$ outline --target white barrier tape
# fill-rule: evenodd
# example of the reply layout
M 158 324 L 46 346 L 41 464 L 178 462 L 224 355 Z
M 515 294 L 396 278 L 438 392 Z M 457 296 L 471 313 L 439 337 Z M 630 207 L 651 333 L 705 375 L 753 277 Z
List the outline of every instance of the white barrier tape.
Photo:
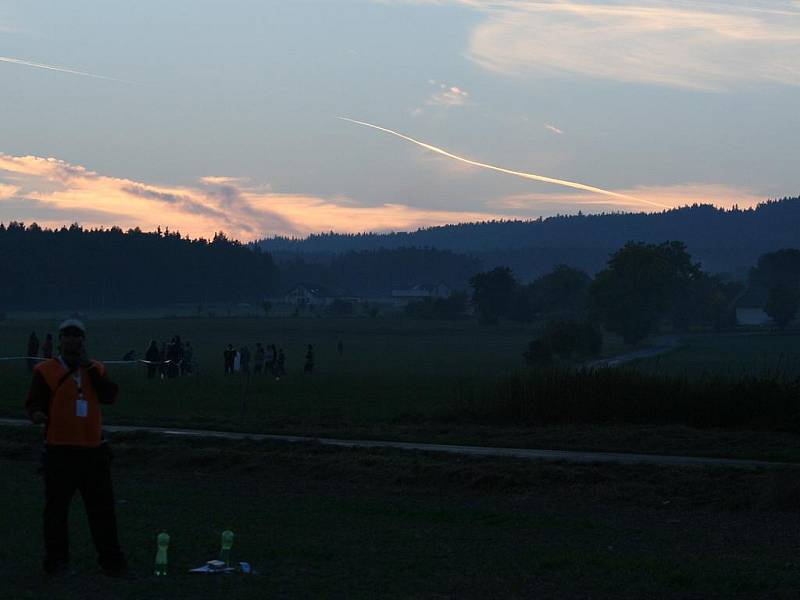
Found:
M 137 359 L 135 360 L 112 360 L 106 361 L 104 360 L 98 361 L 104 364 L 132 364 L 139 363 L 151 365 L 162 365 L 174 363 L 179 364 L 183 362 L 182 360 L 178 361 L 169 360 L 161 361 L 150 361 L 142 359 Z M 0 357 L 0 361 L 27 360 L 44 361 L 49 359 L 41 357 L 17 356 L 12 357 Z
M 142 359 L 136 359 L 134 360 L 112 360 L 106 361 L 104 360 L 98 361 L 104 364 L 131 364 L 138 363 L 150 365 L 156 365 L 169 364 L 174 363 L 179 364 L 183 361 L 174 361 L 170 360 L 160 361 L 150 361 Z

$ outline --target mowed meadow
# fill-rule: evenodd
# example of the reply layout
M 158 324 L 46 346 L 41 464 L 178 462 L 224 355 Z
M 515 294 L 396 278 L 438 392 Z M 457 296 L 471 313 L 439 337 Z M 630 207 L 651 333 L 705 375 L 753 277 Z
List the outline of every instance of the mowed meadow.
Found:
M 796 559 L 800 481 L 796 467 L 750 468 L 552 463 L 382 449 L 331 447 L 312 443 L 168 437 L 145 432 L 111 433 L 118 520 L 134 578 L 119 582 L 99 576 L 80 501 L 72 502 L 73 574 L 50 582 L 39 574 L 41 482 L 37 474 L 40 431 L 33 427 L 3 426 L 0 467 L 8 473 L 9 493 L 0 497 L 0 508 L 19 517 L 0 524 L 0 536 L 16 541 L 0 549 L 0 572 L 8 598 L 181 598 L 346 597 L 350 598 L 623 597 L 795 597 L 800 578 Z M 399 318 L 164 317 L 128 315 L 124 318 L 87 319 L 91 355 L 115 361 L 134 348 L 140 357 L 150 339 L 167 340 L 176 333 L 194 345 L 199 373 L 174 379 L 148 379 L 143 365 L 110 365 L 123 390 L 118 404 L 105 410 L 106 422 L 350 437 L 379 437 L 487 445 L 749 457 L 800 463 L 796 432 L 700 429 L 660 424 L 558 422 L 546 425 L 526 420 L 521 412 L 498 413 L 484 403 L 500 402 L 513 381 L 544 381 L 547 400 L 533 396 L 534 405 L 577 407 L 611 395 L 629 398 L 621 408 L 662 404 L 651 388 L 628 389 L 632 380 L 652 384 L 651 374 L 701 381 L 707 375 L 692 370 L 702 361 L 721 372 L 758 377 L 763 365 L 791 365 L 796 335 L 692 335 L 667 354 L 613 370 L 529 372 L 521 355 L 538 326 L 482 326 L 472 321 L 440 322 Z M 253 347 L 257 341 L 285 348 L 287 373 L 279 382 L 262 374 L 224 376 L 222 351 L 228 343 Z M 219 534 L 226 527 L 236 531 L 235 559 L 249 561 L 259 575 L 207 578 L 187 572 L 217 555 Z M 2 356 L 20 355 L 32 330 L 40 336 L 57 328 L 57 318 L 10 318 L 0 323 Z M 20 418 L 29 376 L 24 361 L 0 363 L 2 416 Z M 163 529 L 172 535 L 169 576 L 152 577 L 156 535 Z M 316 349 L 316 373 L 303 375 L 304 354 L 309 343 Z M 628 351 L 611 337 L 605 351 L 609 355 Z M 527 402 L 533 386 L 523 386 L 514 401 Z M 20 521 L 34 533 L 19 536 Z
M 686 454 L 800 460 L 795 451 L 799 409 L 800 337 L 795 333 L 750 332 L 683 335 L 668 353 L 593 372 L 562 367 L 540 372 L 526 368 L 522 353 L 541 328 L 539 324 L 480 325 L 473 320 L 433 321 L 394 316 L 362 317 L 158 316 L 132 313 L 87 320 L 89 353 L 102 360 L 118 360 L 133 349 L 141 359 L 149 340 L 166 341 L 176 334 L 193 345 L 198 373 L 172 379 L 147 379 L 145 365 L 108 365 L 122 391 L 117 405 L 103 409 L 106 423 L 197 428 L 334 437 L 377 438 L 485 445 Z M 285 349 L 287 375 L 278 381 L 264 373 L 223 375 L 223 350 L 229 344 L 254 350 L 256 341 Z M 23 418 L 23 404 L 30 377 L 24 361 L 0 362 L 0 416 Z M 1 356 L 23 355 L 29 333 L 56 332 L 57 317 L 19 316 L 3 320 L 0 337 Z M 609 357 L 631 352 L 617 338 L 606 336 L 603 354 Z M 314 345 L 315 369 L 312 375 L 302 373 L 308 344 Z
M 208 317 L 202 318 L 115 318 L 87 320 L 89 353 L 100 360 L 119 360 L 131 349 L 142 359 L 149 340 L 166 341 L 176 334 L 193 345 L 198 374 L 171 379 L 147 379 L 145 365 L 109 365 L 110 373 L 123 389 L 117 406 L 106 409 L 107 421 L 161 424 L 177 422 L 234 425 L 241 422 L 244 404 L 244 421 L 254 426 L 271 422 L 337 420 L 364 422 L 424 418 L 449 411 L 458 387 L 476 381 L 487 381 L 524 367 L 522 353 L 536 332 L 536 326 L 479 326 L 470 321 L 443 322 L 418 321 L 401 318 L 309 318 Z M 223 375 L 223 350 L 229 343 L 238 348 L 247 344 L 252 355 L 257 341 L 285 349 L 287 375 L 278 382 L 263 373 Z M 0 324 L 0 355 L 9 357 L 24 354 L 28 336 L 34 330 L 41 340 L 46 332 L 56 333 L 58 319 L 7 319 Z M 29 380 L 24 361 L 0 362 L 0 377 L 4 390 L 0 406 L 5 416 L 19 415 Z M 307 344 L 314 346 L 315 366 L 313 375 L 303 375 Z M 344 350 L 340 356 L 336 347 L 341 340 Z

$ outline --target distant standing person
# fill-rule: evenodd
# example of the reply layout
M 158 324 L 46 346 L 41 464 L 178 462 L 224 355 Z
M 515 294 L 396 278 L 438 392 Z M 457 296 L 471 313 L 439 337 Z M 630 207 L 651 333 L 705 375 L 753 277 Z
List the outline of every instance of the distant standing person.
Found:
M 260 342 L 256 342 L 256 348 L 254 354 L 254 366 L 253 370 L 255 374 L 261 374 L 264 365 L 265 353 L 264 348 Z
M 147 365 L 147 377 L 150 379 L 154 378 L 159 366 L 158 364 L 160 360 L 160 354 L 156 340 L 151 340 L 145 353 L 145 360 L 148 361 Z
M 250 352 L 248 346 L 243 346 L 240 351 L 240 355 L 241 369 L 242 373 L 249 375 L 250 371 Z
M 277 352 L 276 348 L 274 344 L 270 344 L 266 349 L 265 366 L 265 374 L 270 375 L 274 375 L 276 370 Z
M 241 369 L 241 354 L 239 350 L 234 350 L 234 354 L 233 371 L 238 373 Z
M 113 403 L 118 395 L 118 386 L 108 378 L 104 364 L 89 359 L 84 343 L 86 330 L 82 322 L 76 319 L 68 319 L 59 326 L 60 355 L 36 365 L 26 403 L 26 410 L 33 424 L 44 424 L 45 446 L 43 469 L 45 490 L 44 531 L 45 553 L 43 567 L 46 574 L 54 575 L 66 572 L 69 566 L 68 516 L 72 497 L 79 490 L 88 517 L 90 530 L 101 568 L 110 577 L 124 576 L 127 570 L 126 561 L 119 544 L 110 466 L 111 453 L 102 433 L 102 421 L 100 405 Z
M 285 375 L 285 355 L 282 348 L 278 350 L 277 355 L 275 371 L 275 376 L 276 380 L 279 380 L 281 376 Z
M 41 357 L 47 359 L 52 358 L 53 354 L 53 339 L 51 333 L 47 333 L 45 340 L 42 344 L 41 349 Z
M 27 360 L 28 370 L 32 372 L 37 362 L 33 357 L 37 357 L 38 355 L 40 343 L 38 338 L 33 330 L 28 338 L 27 349 Z
M 191 342 L 187 341 L 186 343 L 182 365 L 182 372 L 185 374 L 190 374 L 194 371 L 193 358 L 193 350 Z
M 304 374 L 312 374 L 314 367 L 314 358 L 313 347 L 310 343 L 307 349 L 307 353 L 305 357 Z
M 234 369 L 234 363 L 236 352 L 231 344 L 230 343 L 223 353 L 224 359 L 224 373 L 227 375 L 233 373 Z

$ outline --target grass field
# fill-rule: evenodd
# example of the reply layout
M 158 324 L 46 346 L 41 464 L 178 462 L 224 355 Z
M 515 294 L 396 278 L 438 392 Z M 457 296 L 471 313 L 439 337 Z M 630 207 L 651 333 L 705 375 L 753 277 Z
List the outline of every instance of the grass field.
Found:
M 124 391 L 118 407 L 108 412 L 116 418 L 172 419 L 176 417 L 194 419 L 238 419 L 244 396 L 250 419 L 260 420 L 345 418 L 356 421 L 372 421 L 435 413 L 446 408 L 457 381 L 495 377 L 523 365 L 521 354 L 534 333 L 521 327 L 481 328 L 470 322 L 423 322 L 400 319 L 267 319 L 261 318 L 167 319 L 114 319 L 91 321 L 87 343 L 94 357 L 117 360 L 130 349 L 136 349 L 141 357 L 150 339 L 165 340 L 179 333 L 183 340 L 191 341 L 201 368 L 198 376 L 164 381 L 146 380 L 144 366 L 112 366 L 113 375 Z M 223 377 L 222 351 L 230 343 L 237 347 L 247 344 L 252 351 L 257 341 L 286 349 L 288 377 L 276 382 L 262 375 Z M 52 321 L 8 320 L 3 323 L 0 345 L 4 356 L 21 354 L 30 331 L 53 331 L 57 323 Z M 11 410 L 17 408 L 29 381 L 23 362 L 0 364 L 0 376 L 9 393 L 2 398 L 2 409 Z M 302 374 L 307 343 L 315 346 L 316 370 L 312 378 Z M 340 357 L 335 349 L 341 339 L 345 351 Z
M 640 367 L 657 371 L 697 376 L 705 374 L 719 374 L 736 377 L 746 374 L 755 375 L 768 374 L 795 378 L 800 376 L 800 336 L 797 331 L 782 332 L 763 332 L 719 334 L 700 334 L 683 336 L 680 347 L 670 353 L 650 359 L 642 360 L 636 364 Z
M 795 435 L 754 432 L 697 431 L 679 427 L 601 427 L 591 426 L 533 427 L 512 423 L 490 424 L 464 418 L 464 405 L 473 390 L 491 388 L 499 378 L 524 369 L 521 353 L 538 328 L 534 325 L 478 326 L 474 321 L 436 322 L 390 317 L 369 318 L 149 317 L 133 313 L 88 320 L 90 353 L 101 359 L 118 359 L 131 348 L 141 356 L 150 339 L 166 340 L 176 333 L 193 343 L 200 366 L 199 375 L 162 381 L 146 379 L 144 366 L 111 366 L 111 373 L 123 388 L 118 404 L 104 411 L 106 422 L 348 437 L 384 438 L 488 445 L 686 454 L 800 460 L 800 446 Z M 684 337 L 678 349 L 666 355 L 636 363 L 639 369 L 698 375 L 710 371 L 738 374 L 779 368 L 792 373 L 798 366 L 798 334 L 778 335 L 696 335 Z M 286 350 L 288 376 L 277 382 L 265 376 L 222 376 L 222 350 L 228 343 L 253 349 L 256 341 L 276 344 Z M 41 337 L 58 326 L 55 317 L 15 316 L 0 323 L 0 356 L 21 355 L 31 329 Z M 0 363 L 0 416 L 20 417 L 29 379 L 24 363 Z M 301 374 L 306 344 L 316 347 L 316 372 L 311 377 Z M 605 346 L 608 355 L 626 351 L 613 336 Z M 339 339 L 345 344 L 343 357 L 335 351 Z
M 170 440 L 142 433 L 112 435 L 120 527 L 136 580 L 114 581 L 97 574 L 80 501 L 72 507 L 74 574 L 56 581 L 44 581 L 39 571 L 41 491 L 35 456 L 41 430 L 31 427 L 0 430 L 0 467 L 5 474 L 0 510 L 15 517 L 0 520 L 0 598 L 55 598 L 80 599 L 324 597 L 345 598 L 628 597 L 702 598 L 795 597 L 800 585 L 800 474 L 796 469 L 754 470 L 567 465 L 272 443 Z M 463 395 L 522 369 L 521 353 L 536 327 L 481 327 L 471 322 L 423 322 L 400 319 L 143 318 L 91 319 L 88 342 L 94 357 L 116 360 L 133 347 L 141 354 L 150 338 L 167 339 L 176 333 L 194 343 L 200 374 L 171 380 L 147 380 L 142 366 L 111 366 L 123 390 L 118 404 L 105 410 L 106 422 L 200 427 L 347 437 L 388 438 L 488 445 L 750 457 L 800 462 L 797 434 L 622 425 L 545 427 L 482 423 L 463 418 Z M 692 336 L 675 353 L 640 363 L 640 368 L 698 373 L 698 364 L 715 369 L 789 363 L 797 336 Z M 222 350 L 228 342 L 253 347 L 256 340 L 284 347 L 289 375 L 281 380 L 222 375 Z M 259 575 L 208 577 L 187 574 L 188 569 L 217 556 L 220 531 L 227 527 L 236 531 L 235 558 L 252 563 Z M 0 414 L 19 418 L 29 379 L 24 363 L 0 363 Z M 0 355 L 21 354 L 30 331 L 54 331 L 57 319 L 12 319 L 1 322 Z M 158 531 L 171 533 L 170 576 L 162 580 L 150 576 Z M 307 343 L 315 344 L 318 370 L 310 378 L 301 373 Z M 343 357 L 335 351 L 338 340 L 344 343 Z M 608 353 L 623 350 L 612 341 Z
M 121 535 L 136 580 L 108 580 L 97 572 L 80 501 L 75 501 L 71 518 L 73 575 L 45 582 L 39 572 L 41 484 L 32 455 L 39 435 L 33 429 L 2 429 L 0 459 L 6 488 L 0 498 L 0 511 L 15 518 L 0 519 L 0 574 L 3 598 L 55 598 L 76 599 L 325 597 L 330 598 L 552 598 L 676 598 L 795 597 L 800 581 L 797 532 L 800 525 L 800 480 L 795 470 L 780 471 L 563 465 L 454 457 L 380 450 L 357 450 L 247 442 L 174 441 L 141 434 L 114 435 L 114 471 Z M 256 577 L 188 575 L 187 570 L 217 556 L 220 531 L 226 527 L 235 531 L 234 558 L 250 562 L 259 573 Z M 160 580 L 151 576 L 156 534 L 163 529 L 171 534 L 170 575 Z

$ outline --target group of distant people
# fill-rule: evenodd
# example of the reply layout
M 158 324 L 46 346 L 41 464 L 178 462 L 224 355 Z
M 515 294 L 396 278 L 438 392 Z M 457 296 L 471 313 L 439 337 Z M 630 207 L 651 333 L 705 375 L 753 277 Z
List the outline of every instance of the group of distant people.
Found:
M 162 378 L 172 378 L 193 373 L 195 369 L 194 362 L 194 349 L 189 341 L 184 343 L 177 334 L 168 342 L 161 342 L 160 348 L 156 340 L 151 340 L 145 353 L 145 358 L 147 366 L 147 378 L 155 378 L 157 373 Z
M 286 355 L 283 348 L 279 348 L 274 344 L 269 344 L 265 346 L 260 342 L 258 342 L 252 355 L 248 346 L 243 346 L 238 349 L 234 348 L 233 344 L 229 344 L 223 352 L 224 374 L 229 375 L 236 373 L 250 374 L 252 361 L 252 373 L 257 374 L 263 374 L 273 377 L 277 380 L 286 375 Z M 309 344 L 306 351 L 304 370 L 304 374 L 312 374 L 314 370 L 314 352 L 313 345 Z
M 265 346 L 258 342 L 252 355 L 247 344 L 237 349 L 230 343 L 223 352 L 224 372 L 227 376 L 234 373 L 250 374 L 252 364 L 252 373 L 272 376 L 277 380 L 286 375 L 286 356 L 283 349 L 271 344 Z M 175 334 L 168 342 L 163 342 L 159 345 L 156 340 L 151 340 L 145 352 L 144 358 L 147 366 L 147 377 L 151 379 L 158 376 L 162 379 L 195 373 L 194 350 L 190 342 L 182 342 L 180 335 Z M 29 336 L 26 357 L 29 370 L 33 370 L 39 358 L 48 359 L 53 357 L 54 346 L 52 334 L 48 333 L 41 344 L 34 330 Z M 315 357 L 313 345 L 309 344 L 306 352 L 303 373 L 312 374 L 315 368 Z M 135 353 L 132 349 L 124 355 L 123 360 L 135 360 Z M 339 355 L 343 355 L 343 343 L 340 339 L 336 348 Z
M 40 343 L 39 339 L 33 330 L 28 338 L 27 351 L 26 353 L 28 369 L 32 372 L 37 362 L 37 358 L 47 359 L 52 358 L 54 347 L 52 333 L 47 333 L 44 341 Z

